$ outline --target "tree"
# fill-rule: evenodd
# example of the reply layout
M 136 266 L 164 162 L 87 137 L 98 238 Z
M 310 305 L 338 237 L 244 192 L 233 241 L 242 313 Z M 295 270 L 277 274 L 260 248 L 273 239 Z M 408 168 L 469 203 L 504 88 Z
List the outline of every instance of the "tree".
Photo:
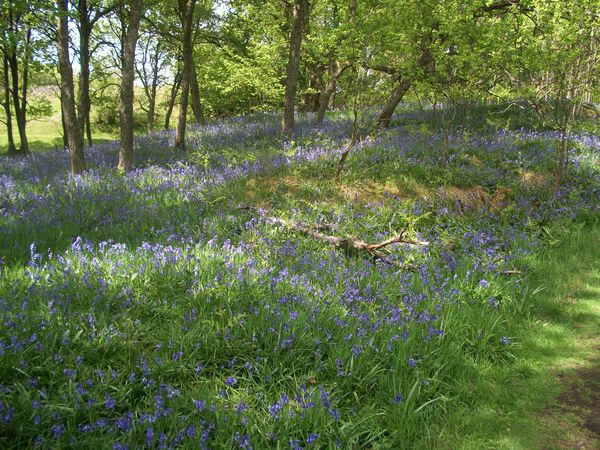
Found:
M 183 59 L 181 86 L 180 106 L 175 141 L 175 147 L 181 149 L 185 149 L 185 140 L 190 83 L 193 75 L 193 52 L 192 29 L 196 0 L 178 0 L 178 10 L 181 26 L 182 59 Z
M 4 61 L 3 65 L 5 93 L 10 94 L 5 99 L 4 109 L 7 114 L 6 121 L 9 132 L 9 142 L 13 141 L 13 145 L 9 145 L 9 152 L 25 154 L 29 152 L 29 148 L 26 130 L 27 114 L 27 96 L 30 66 L 32 55 L 32 26 L 30 6 L 27 2 L 17 1 L 8 3 L 1 9 L 2 15 L 0 21 L 3 28 L 1 47 Z M 12 135 L 12 123 L 13 113 L 16 122 L 20 143 L 19 149 L 14 144 L 14 139 Z M 10 104 L 9 97 L 12 102 L 12 109 Z
M 316 3 L 311 15 L 310 28 L 306 40 L 306 59 L 311 62 L 306 65 L 309 70 L 308 78 L 309 82 L 309 89 L 318 91 L 313 99 L 307 99 L 311 103 L 309 109 L 317 112 L 315 121 L 318 125 L 324 120 L 325 114 L 331 102 L 340 78 L 354 64 L 360 50 L 361 34 L 363 30 L 357 12 L 357 0 L 336 0 L 331 2 L 321 3 Z M 367 1 L 361 5 L 367 7 Z
M 167 63 L 167 52 L 163 43 L 153 34 L 149 32 L 145 32 L 140 39 L 140 45 L 139 58 L 136 58 L 135 68 L 137 76 L 142 84 L 147 101 L 147 107 L 140 103 L 146 114 L 147 131 L 148 135 L 153 134 L 158 85 L 162 82 L 164 77 L 162 73 Z
M 90 115 L 91 104 L 90 95 L 90 60 L 94 52 L 97 47 L 91 48 L 90 43 L 91 34 L 97 22 L 108 15 L 117 7 L 117 3 L 108 3 L 101 1 L 78 0 L 77 5 L 77 22 L 79 34 L 79 59 L 80 67 L 79 78 L 78 123 L 82 139 L 86 134 L 88 146 L 92 146 L 92 139 Z
M 75 93 L 73 79 L 73 73 L 69 56 L 68 0 L 57 0 L 57 8 L 58 14 L 56 34 L 56 38 L 60 77 L 61 105 L 64 121 L 64 126 L 69 145 L 71 166 L 71 170 L 73 174 L 79 174 L 86 170 L 86 166 L 84 157 L 81 134 L 81 130 L 78 125 L 75 107 Z
M 134 77 L 135 53 L 141 17 L 144 9 L 144 0 L 131 0 L 129 9 L 121 11 L 122 43 L 121 60 L 122 73 L 119 99 L 120 97 L 120 140 L 118 168 L 123 171 L 129 171 L 133 165 L 134 143 L 134 122 L 133 111 L 134 89 Z
M 11 93 L 9 75 L 9 67 L 8 58 L 5 52 L 2 52 L 3 65 L 2 80 L 3 82 L 4 96 L 2 104 L 5 112 L 5 116 L 4 123 L 7 129 L 7 137 L 8 143 L 7 152 L 9 155 L 18 153 L 18 151 L 14 141 L 12 112 L 11 105 Z M 4 32 L 3 33 L 3 39 L 4 37 Z
M 308 18 L 309 8 L 309 0 L 293 0 L 293 6 L 287 1 L 286 3 L 287 7 L 292 9 L 292 15 L 291 30 L 289 40 L 289 53 L 286 71 L 286 79 L 282 128 L 283 133 L 290 133 L 294 127 L 294 123 L 295 101 L 298 83 L 298 78 L 300 62 L 300 53 L 305 23 Z
M 543 125 L 556 131 L 558 136 L 556 140 L 556 164 L 555 193 L 559 192 L 568 166 L 573 126 L 584 103 L 592 97 L 592 93 L 597 91 L 600 39 L 598 31 L 600 27 L 600 2 L 596 0 L 566 0 L 562 2 L 553 2 L 549 0 L 540 0 L 529 3 L 526 11 L 513 8 L 513 25 L 519 28 L 518 38 L 507 34 L 504 39 L 513 43 L 504 54 L 503 67 L 512 82 L 512 88 L 523 95 L 528 104 L 538 115 Z

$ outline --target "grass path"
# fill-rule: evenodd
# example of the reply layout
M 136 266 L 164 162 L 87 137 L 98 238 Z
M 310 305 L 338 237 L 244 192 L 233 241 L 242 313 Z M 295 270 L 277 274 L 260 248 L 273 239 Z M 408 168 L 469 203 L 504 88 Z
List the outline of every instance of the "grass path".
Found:
M 554 279 L 555 287 L 555 296 L 548 303 L 558 303 L 564 311 L 560 313 L 551 307 L 547 314 L 552 321 L 563 329 L 563 333 L 572 335 L 569 340 L 572 355 L 557 355 L 557 360 L 553 371 L 561 392 L 557 400 L 544 411 L 541 422 L 547 431 L 547 437 L 544 443 L 544 448 L 551 449 L 573 448 L 590 450 L 600 448 L 600 233 L 596 232 L 578 234 L 578 243 L 566 246 L 571 252 L 557 252 L 557 275 Z M 561 285 L 559 282 L 561 278 L 568 282 Z
M 528 324 L 515 339 L 522 344 L 517 362 L 477 380 L 475 389 L 478 399 L 468 410 L 450 417 L 442 434 L 445 447 L 465 449 L 600 449 L 600 226 L 582 228 L 577 232 L 549 238 L 550 249 L 539 259 L 528 280 L 530 292 L 524 299 L 524 310 Z

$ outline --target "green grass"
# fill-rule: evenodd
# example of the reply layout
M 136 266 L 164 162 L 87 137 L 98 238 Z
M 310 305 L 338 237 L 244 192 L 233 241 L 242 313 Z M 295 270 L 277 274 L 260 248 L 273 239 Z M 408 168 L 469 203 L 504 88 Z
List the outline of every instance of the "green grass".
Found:
M 465 409 L 452 415 L 443 431 L 442 442 L 447 449 L 502 449 L 565 448 L 571 439 L 586 439 L 591 449 L 600 444 L 598 440 L 586 435 L 576 417 L 563 414 L 557 404 L 559 395 L 569 388 L 557 376 L 577 377 L 577 371 L 584 367 L 590 367 L 599 343 L 600 329 L 600 227 L 596 225 L 560 231 L 552 242 L 553 248 L 545 251 L 532 261 L 532 273 L 527 277 L 528 293 L 523 299 L 523 317 L 514 321 L 515 341 L 521 341 L 516 364 L 505 367 L 494 366 L 480 372 L 471 389 L 477 399 L 475 403 L 466 405 Z
M 324 157 L 262 166 L 258 172 L 244 172 L 218 185 L 202 183 L 231 169 L 233 151 L 238 163 L 330 145 L 332 137 L 310 132 L 288 144 L 248 119 L 198 131 L 188 152 L 177 156 L 158 144 L 138 149 L 150 158 L 182 157 L 165 167 L 149 165 L 126 176 L 107 166 L 79 177 L 68 177 L 43 154 L 24 159 L 3 158 L 4 168 L 0 244 L 0 315 L 5 326 L 0 343 L 0 418 L 8 423 L 0 432 L 0 443 L 9 448 L 30 446 L 38 437 L 46 449 L 72 445 L 107 447 L 116 442 L 142 448 L 149 430 L 173 443 L 193 425 L 209 434 L 206 440 L 212 449 L 242 447 L 246 432 L 254 448 L 289 448 L 291 441 L 315 448 L 428 448 L 535 448 L 554 442 L 552 403 L 562 388 L 554 378 L 554 370 L 566 371 L 589 358 L 588 338 L 596 321 L 598 217 L 590 193 L 598 193 L 591 155 L 568 180 L 575 187 L 555 204 L 565 213 L 549 215 L 551 193 L 542 186 L 525 186 L 521 176 L 522 154 L 543 177 L 549 155 L 521 143 L 514 146 L 501 142 L 501 151 L 456 146 L 454 161 L 444 168 L 432 137 L 403 128 L 390 130 L 380 143 L 353 153 L 339 181 L 332 179 L 336 161 Z M 266 207 L 269 215 L 321 226 L 329 234 L 358 237 L 373 244 L 404 231 L 408 239 L 422 233 L 432 242 L 428 249 L 389 247 L 390 257 L 405 264 L 406 271 L 358 252 L 346 251 L 292 229 L 273 224 L 253 207 Z M 496 209 L 494 199 L 501 189 L 512 189 L 510 201 Z M 522 268 L 525 276 L 504 276 L 503 269 Z M 185 160 L 218 168 L 206 173 Z M 561 303 L 567 293 L 582 301 Z M 580 324 L 579 334 L 572 333 L 570 324 Z M 474 153 L 481 162 L 470 163 Z
M 44 151 L 63 148 L 62 129 L 60 107 L 60 102 L 58 98 L 53 97 L 49 99 L 51 103 L 52 111 L 51 115 L 46 117 L 29 121 L 26 130 L 30 151 Z M 113 132 L 103 131 L 93 127 L 93 131 L 92 136 L 94 144 L 114 140 L 117 135 Z M 0 154 L 6 151 L 8 142 L 6 127 L 4 123 L 0 123 Z M 16 127 L 16 123 L 13 119 L 13 134 L 17 148 L 20 143 L 18 131 Z

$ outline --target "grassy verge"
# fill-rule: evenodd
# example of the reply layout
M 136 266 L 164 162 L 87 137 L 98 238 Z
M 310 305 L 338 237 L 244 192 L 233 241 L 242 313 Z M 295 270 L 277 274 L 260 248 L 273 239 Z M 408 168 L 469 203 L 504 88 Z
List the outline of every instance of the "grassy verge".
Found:
M 521 342 L 517 363 L 503 368 L 496 366 L 487 371 L 483 371 L 473 387 L 477 401 L 467 409 L 451 416 L 441 438 L 444 447 L 466 449 L 597 448 L 598 440 L 581 426 L 581 415 L 565 413 L 558 403 L 565 396 L 569 396 L 572 383 L 564 383 L 564 379 L 576 380 L 580 371 L 593 365 L 593 354 L 597 353 L 600 318 L 600 230 L 596 224 L 563 234 L 554 241 L 555 246 L 542 254 L 532 265 L 533 270 L 527 281 L 529 292 L 524 299 L 524 316 L 514 339 Z M 580 409 L 585 411 L 586 405 L 582 404 Z

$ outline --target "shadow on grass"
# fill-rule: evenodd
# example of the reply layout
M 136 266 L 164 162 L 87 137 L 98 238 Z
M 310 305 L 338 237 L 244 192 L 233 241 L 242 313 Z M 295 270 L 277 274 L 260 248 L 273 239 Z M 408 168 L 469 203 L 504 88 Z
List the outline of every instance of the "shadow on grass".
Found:
M 515 342 L 520 342 L 521 347 L 516 351 L 517 360 L 514 364 L 501 368 L 493 367 L 476 382 L 473 394 L 477 400 L 460 414 L 450 417 L 445 431 L 447 448 L 473 449 L 600 448 L 600 439 L 597 416 L 600 389 L 598 365 L 600 310 L 600 244 L 600 226 L 582 228 L 576 236 L 565 234 L 560 245 L 537 259 L 526 282 L 531 289 L 543 285 L 545 289 L 526 298 L 528 306 L 525 318 L 515 318 L 513 325 Z

